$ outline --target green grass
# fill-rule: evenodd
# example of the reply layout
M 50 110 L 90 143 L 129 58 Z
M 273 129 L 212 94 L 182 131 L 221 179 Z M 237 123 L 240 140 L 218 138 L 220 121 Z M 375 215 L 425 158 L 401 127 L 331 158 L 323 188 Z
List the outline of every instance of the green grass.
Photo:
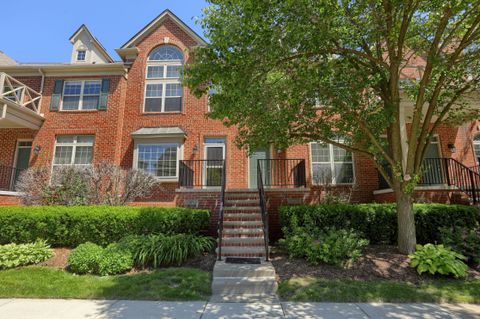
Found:
M 90 299 L 121 299 L 154 300 L 207 300 L 211 293 L 210 273 L 190 268 L 170 268 L 137 274 L 105 277 L 92 276 L 88 275 L 80 276 L 58 269 L 43 267 L 26 267 L 22 268 L 0 271 L 0 298 L 26 297 L 24 298 L 67 298 Z
M 293 301 L 330 302 L 425 302 L 480 303 L 480 280 L 469 281 L 459 280 L 437 280 L 432 282 L 415 285 L 407 283 L 380 281 L 331 280 L 309 277 L 298 277 L 282 282 L 279 286 L 279 294 L 282 299 Z

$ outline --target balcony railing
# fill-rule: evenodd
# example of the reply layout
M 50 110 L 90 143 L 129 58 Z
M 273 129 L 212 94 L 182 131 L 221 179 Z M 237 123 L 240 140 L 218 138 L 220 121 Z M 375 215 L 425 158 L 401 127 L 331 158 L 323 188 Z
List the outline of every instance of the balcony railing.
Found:
M 305 159 L 258 159 L 258 166 L 261 170 L 263 186 L 267 188 L 293 188 L 306 187 L 306 178 Z
M 222 185 L 222 178 L 225 160 L 182 160 L 179 164 L 179 183 L 181 188 L 209 188 L 207 187 L 220 188 Z
M 0 71 L 0 101 L 8 103 L 13 103 L 20 107 L 28 109 L 40 115 L 40 103 L 42 95 L 38 92 L 32 89 L 26 85 L 7 74 Z
M 15 184 L 18 178 L 23 170 L 13 167 L 8 166 L 0 165 L 0 191 L 15 191 Z

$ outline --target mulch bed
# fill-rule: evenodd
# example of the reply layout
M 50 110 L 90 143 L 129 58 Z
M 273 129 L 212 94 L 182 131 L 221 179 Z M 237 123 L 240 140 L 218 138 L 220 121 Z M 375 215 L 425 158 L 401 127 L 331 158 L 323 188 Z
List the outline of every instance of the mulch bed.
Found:
M 411 283 L 416 284 L 436 278 L 428 275 L 419 276 L 415 269 L 410 267 L 408 257 L 402 254 L 393 246 L 375 246 L 373 245 L 366 248 L 363 256 L 354 264 L 347 268 L 343 268 L 331 265 L 323 264 L 316 266 L 309 265 L 304 259 L 289 259 L 287 254 L 277 247 L 272 248 L 271 259 L 272 263 L 275 268 L 277 275 L 281 281 L 287 280 L 293 277 L 302 277 L 306 276 L 319 277 L 326 279 L 344 279 L 367 280 L 385 280 Z M 470 269 L 468 277 L 471 278 L 480 279 L 480 272 Z
M 54 256 L 49 259 L 46 261 L 39 264 L 39 266 L 44 266 L 58 268 L 65 268 L 68 264 L 68 258 L 70 254 L 71 250 L 72 249 L 66 248 L 53 248 L 54 252 Z

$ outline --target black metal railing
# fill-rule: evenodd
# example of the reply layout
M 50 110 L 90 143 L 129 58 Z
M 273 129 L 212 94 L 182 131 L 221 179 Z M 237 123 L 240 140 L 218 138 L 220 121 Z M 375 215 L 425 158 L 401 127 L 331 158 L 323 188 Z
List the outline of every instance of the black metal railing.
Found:
M 220 207 L 219 211 L 218 228 L 218 259 L 220 262 L 222 254 L 221 249 L 222 251 L 223 230 L 224 210 L 226 183 L 226 163 L 227 162 L 223 161 L 223 168 L 221 180 L 221 188 Z
M 293 188 L 306 187 L 306 178 L 305 159 L 258 159 L 258 165 L 262 174 L 262 183 L 264 187 L 270 188 L 274 187 L 283 188 Z
M 179 183 L 181 188 L 193 188 L 216 187 L 222 187 L 222 178 L 224 174 L 225 165 L 225 160 L 181 160 L 179 163 Z
M 480 165 L 476 165 L 476 166 L 469 167 L 469 168 L 478 174 L 480 174 Z
M 5 191 L 15 191 L 15 185 L 23 169 L 20 169 L 13 167 L 8 166 L 0 165 L 0 190 Z
M 421 172 L 421 178 L 418 184 L 420 186 L 445 185 L 450 186 L 454 186 L 459 190 L 467 194 L 472 200 L 473 204 L 477 204 L 480 197 L 480 174 L 475 170 L 466 166 L 460 162 L 452 158 L 425 158 L 422 163 Z M 380 189 L 390 188 L 384 179 L 380 177 Z M 387 172 L 390 174 L 387 166 L 383 168 L 387 168 Z
M 269 219 L 268 212 L 266 203 L 266 199 L 264 187 L 264 176 L 262 173 L 262 166 L 259 162 L 264 160 L 258 160 L 257 171 L 257 183 L 259 195 L 260 206 L 263 225 L 264 239 L 265 250 L 266 256 L 266 261 L 269 261 Z

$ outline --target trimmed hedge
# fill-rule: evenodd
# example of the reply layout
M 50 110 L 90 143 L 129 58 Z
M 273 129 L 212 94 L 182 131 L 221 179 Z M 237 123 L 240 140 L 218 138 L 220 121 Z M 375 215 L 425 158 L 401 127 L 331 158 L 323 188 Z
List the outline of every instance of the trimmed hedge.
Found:
M 284 206 L 280 208 L 280 220 L 283 232 L 287 234 L 297 227 L 305 227 L 322 228 L 331 227 L 347 229 L 352 229 L 360 233 L 373 244 L 396 244 L 397 238 L 397 216 L 395 204 L 363 204 L 353 205 L 339 204 L 337 205 L 314 205 Z M 440 242 L 441 238 L 439 228 L 455 226 L 471 229 L 478 227 L 480 216 L 478 208 L 469 206 L 437 204 L 414 204 L 414 211 L 416 224 L 417 242 L 422 244 Z
M 90 242 L 104 246 L 117 241 L 128 235 L 171 234 L 183 233 L 188 234 L 198 234 L 209 227 L 210 213 L 206 210 L 198 210 L 182 208 L 111 206 L 80 206 L 76 207 L 54 206 L 25 206 L 23 207 L 0 207 L 0 244 L 12 243 L 23 243 L 34 242 L 38 238 L 45 239 L 53 246 L 75 247 L 81 243 Z

